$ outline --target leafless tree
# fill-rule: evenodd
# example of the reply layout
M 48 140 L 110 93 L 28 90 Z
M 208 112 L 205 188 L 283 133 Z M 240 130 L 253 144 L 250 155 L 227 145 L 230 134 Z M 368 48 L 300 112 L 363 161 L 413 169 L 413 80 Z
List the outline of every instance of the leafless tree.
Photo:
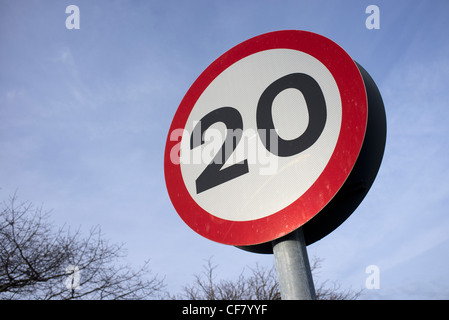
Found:
M 213 264 L 210 258 L 204 267 L 203 272 L 195 275 L 195 279 L 193 283 L 184 287 L 181 293 L 171 297 L 175 299 L 202 300 L 280 300 L 281 296 L 274 266 L 270 268 L 261 267 L 257 264 L 255 268 L 250 268 L 250 272 L 247 276 L 243 271 L 236 280 L 217 280 L 215 273 L 217 266 Z M 320 284 L 315 284 L 316 288 L 316 295 L 318 300 L 351 300 L 356 299 L 361 295 L 362 291 L 342 290 L 339 284 L 326 281 Z M 312 273 L 316 273 L 321 266 L 321 259 L 314 259 L 311 265 Z
M 123 245 L 112 244 L 104 239 L 99 227 L 92 228 L 87 236 L 83 237 L 79 230 L 72 232 L 66 227 L 56 229 L 49 220 L 49 214 L 27 202 L 19 202 L 15 195 L 4 201 L 0 213 L 0 299 L 135 299 L 157 297 L 164 287 L 164 280 L 150 274 L 147 261 L 141 268 L 134 270 L 128 265 L 121 262 L 125 256 L 125 251 Z
M 176 299 L 201 300 L 276 300 L 280 299 L 278 286 L 273 269 L 265 269 L 258 266 L 250 270 L 252 274 L 245 276 L 243 271 L 236 280 L 221 280 L 217 281 L 215 273 L 217 266 L 212 264 L 211 258 L 206 264 L 202 273 L 196 274 L 193 284 L 185 286 L 182 293 L 177 296 L 172 297 Z

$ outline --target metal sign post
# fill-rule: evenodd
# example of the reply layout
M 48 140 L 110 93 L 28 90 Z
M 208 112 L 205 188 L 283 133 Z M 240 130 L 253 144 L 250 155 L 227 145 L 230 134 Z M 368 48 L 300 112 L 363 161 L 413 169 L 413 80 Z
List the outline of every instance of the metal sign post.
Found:
M 307 253 L 306 246 L 302 229 L 300 228 L 281 238 L 277 239 L 272 242 L 275 261 L 276 270 L 278 277 L 280 291 L 282 300 L 316 300 L 316 295 L 310 265 Z

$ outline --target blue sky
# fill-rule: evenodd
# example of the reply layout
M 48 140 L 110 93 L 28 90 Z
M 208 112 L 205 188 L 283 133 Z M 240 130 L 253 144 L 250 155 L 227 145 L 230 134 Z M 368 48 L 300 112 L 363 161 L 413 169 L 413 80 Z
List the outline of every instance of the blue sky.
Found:
M 212 256 L 221 276 L 231 278 L 237 276 L 244 267 L 259 264 L 269 266 L 273 264 L 273 256 L 249 253 L 202 238 L 185 225 L 174 210 L 166 190 L 163 171 L 163 157 L 167 133 L 176 110 L 185 93 L 203 70 L 224 52 L 246 39 L 266 32 L 285 29 L 307 30 L 324 35 L 338 44 L 369 72 L 377 84 L 384 100 L 387 115 L 388 131 L 385 155 L 376 181 L 365 199 L 353 215 L 333 233 L 308 248 L 309 255 L 324 259 L 318 280 L 338 281 L 344 288 L 365 288 L 366 266 L 377 265 L 380 271 L 380 289 L 364 290 L 364 299 L 449 299 L 449 216 L 446 202 L 449 198 L 449 125 L 449 57 L 449 44 L 446 33 L 449 3 L 445 1 L 113 1 L 34 1 L 0 0 L 0 198 L 5 199 L 17 189 L 19 197 L 51 210 L 56 223 L 66 223 L 75 228 L 81 225 L 86 232 L 91 226 L 100 225 L 106 237 L 115 242 L 126 242 L 129 262 L 137 265 L 150 258 L 152 271 L 164 276 L 172 294 L 193 279 L 193 274 L 200 271 L 205 260 Z M 374 3 L 380 8 L 380 30 L 367 30 L 365 7 Z M 80 30 L 65 29 L 66 7 L 73 4 L 80 8 Z

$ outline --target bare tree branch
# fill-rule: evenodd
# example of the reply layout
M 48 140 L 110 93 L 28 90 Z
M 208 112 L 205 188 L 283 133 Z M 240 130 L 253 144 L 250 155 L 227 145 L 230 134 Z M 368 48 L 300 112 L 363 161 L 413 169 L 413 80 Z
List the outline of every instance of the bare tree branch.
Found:
M 205 300 L 280 300 L 281 298 L 277 277 L 274 266 L 270 268 L 261 267 L 257 264 L 255 268 L 249 268 L 250 274 L 246 276 L 244 271 L 240 274 L 236 280 L 218 280 L 215 273 L 217 266 L 212 264 L 212 260 L 208 259 L 206 264 L 202 273 L 195 275 L 195 280 L 192 284 L 185 286 L 180 294 L 171 296 L 172 299 Z M 342 291 L 340 285 L 326 281 L 316 286 L 316 293 L 317 299 L 324 300 L 349 300 L 356 299 L 360 296 L 362 291 L 354 291 L 350 290 Z M 320 259 L 313 259 L 311 265 L 312 273 L 318 273 L 322 260 Z
M 73 233 L 64 226 L 56 230 L 49 220 L 49 213 L 43 211 L 42 207 L 35 208 L 30 202 L 19 202 L 16 193 L 3 203 L 3 207 L 0 212 L 0 299 L 147 299 L 160 295 L 164 286 L 164 280 L 156 276 L 151 276 L 148 266 L 148 261 L 140 268 L 135 270 L 126 264 L 120 263 L 126 255 L 123 245 L 111 244 L 103 236 L 99 227 L 92 228 L 85 238 L 78 229 Z

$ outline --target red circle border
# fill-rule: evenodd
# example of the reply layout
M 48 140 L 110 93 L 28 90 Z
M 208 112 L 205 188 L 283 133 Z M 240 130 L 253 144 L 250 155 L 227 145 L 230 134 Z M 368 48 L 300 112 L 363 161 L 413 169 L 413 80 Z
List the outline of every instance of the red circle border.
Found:
M 284 30 L 263 34 L 247 40 L 232 48 L 217 59 L 200 75 L 187 92 L 180 104 L 174 117 L 167 137 L 164 161 L 165 181 L 170 198 L 177 212 L 187 225 L 199 234 L 209 239 L 220 243 L 239 246 L 253 245 L 271 241 L 285 235 L 302 226 L 324 208 L 339 190 L 349 175 L 357 159 L 363 143 L 367 122 L 367 97 L 362 77 L 354 61 L 341 47 L 325 37 L 311 32 L 295 30 Z M 196 102 L 203 92 L 216 77 L 234 63 L 250 55 L 261 51 L 282 48 L 302 51 L 314 57 L 326 66 L 336 81 L 340 93 L 342 105 L 342 120 L 340 132 L 334 151 L 328 163 L 319 177 L 305 193 L 291 204 L 283 209 L 266 217 L 248 221 L 234 221 L 222 219 L 214 216 L 199 206 L 189 194 L 183 180 L 180 165 L 171 161 L 171 151 L 180 142 L 170 139 L 173 130 L 185 128 L 188 117 Z

